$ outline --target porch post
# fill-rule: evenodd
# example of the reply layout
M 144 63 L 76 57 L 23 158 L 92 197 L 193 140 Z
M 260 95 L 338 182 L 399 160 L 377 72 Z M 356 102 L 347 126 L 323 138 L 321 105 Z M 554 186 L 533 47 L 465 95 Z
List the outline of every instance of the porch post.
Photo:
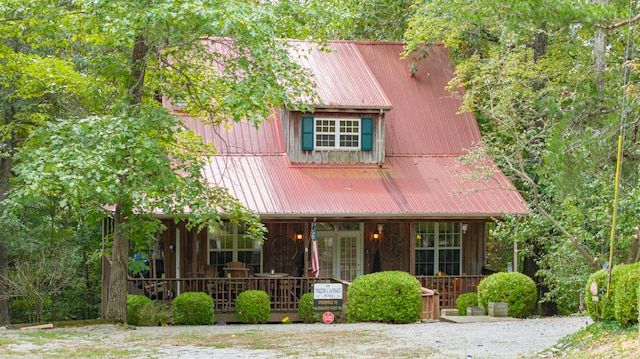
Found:
M 518 249 L 518 245 L 516 240 L 514 240 L 513 260 L 513 270 L 514 272 L 518 272 L 518 254 L 517 256 Z
M 181 278 L 181 262 L 180 258 L 181 248 L 180 232 L 181 230 L 180 226 L 176 226 L 176 234 L 175 232 L 176 240 L 175 248 L 176 266 L 176 278 Z M 181 294 L 182 293 L 181 288 L 181 281 L 178 281 L 177 286 L 177 295 Z
M 311 239 L 310 234 L 310 230 L 308 222 L 305 222 L 304 226 L 305 230 L 304 239 L 304 270 L 303 277 L 307 277 L 307 274 L 309 270 L 309 264 L 308 266 L 309 258 L 309 247 Z

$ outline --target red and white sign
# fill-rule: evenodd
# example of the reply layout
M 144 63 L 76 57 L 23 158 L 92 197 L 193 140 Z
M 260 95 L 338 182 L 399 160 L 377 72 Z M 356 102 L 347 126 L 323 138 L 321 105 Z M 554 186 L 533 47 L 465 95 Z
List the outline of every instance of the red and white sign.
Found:
M 324 323 L 329 324 L 333 323 L 334 319 L 334 314 L 331 312 L 328 311 L 324 313 L 322 317 Z

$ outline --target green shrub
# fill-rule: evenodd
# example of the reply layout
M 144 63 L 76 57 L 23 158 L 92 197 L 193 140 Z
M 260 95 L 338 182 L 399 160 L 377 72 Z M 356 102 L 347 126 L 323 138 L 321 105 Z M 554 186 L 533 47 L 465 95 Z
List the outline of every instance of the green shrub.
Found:
M 612 293 L 615 293 L 614 313 L 615 319 L 620 325 L 627 326 L 636 323 L 638 319 L 638 295 L 637 291 L 640 280 L 640 263 L 635 263 L 631 264 L 614 266 L 612 274 L 616 277 L 614 284 L 612 282 Z
M 522 273 L 514 272 L 499 272 L 483 278 L 479 284 L 477 290 L 479 306 L 484 307 L 488 312 L 488 302 L 506 302 L 508 305 L 508 315 L 518 318 L 524 318 L 530 315 L 536 303 L 537 297 L 537 290 L 536 285 L 532 279 Z
M 156 302 L 148 303 L 141 308 L 140 313 L 142 320 L 141 326 L 158 326 L 173 323 L 172 317 L 170 311 L 165 304 L 160 303 Z
M 614 312 L 613 305 L 607 305 L 608 300 L 606 295 L 608 271 L 602 269 L 590 275 L 587 282 L 585 290 L 585 304 L 588 314 L 594 321 L 605 320 L 613 320 L 614 316 Z M 592 294 L 592 287 L 596 294 Z
M 313 307 L 314 301 L 314 293 L 311 292 L 303 294 L 299 301 L 298 306 L 298 314 L 301 319 L 306 323 L 312 323 L 320 321 L 320 314 L 315 312 Z
M 171 311 L 175 324 L 180 325 L 208 325 L 213 323 L 214 319 L 214 307 L 213 298 L 206 293 L 200 292 L 185 292 L 173 299 L 171 305 Z
M 458 296 L 455 301 L 458 312 L 460 316 L 465 316 L 467 311 L 467 307 L 473 307 L 478 306 L 478 296 L 476 292 L 470 292 L 468 293 L 464 293 Z
M 143 308 L 153 305 L 153 302 L 148 297 L 140 295 L 127 295 L 127 324 L 135 326 L 142 326 L 144 321 Z
M 237 317 L 244 323 L 254 324 L 267 322 L 270 316 L 270 311 L 271 303 L 268 295 L 265 291 L 257 290 L 247 290 L 237 296 L 235 304 L 235 312 Z
M 368 321 L 394 323 L 411 323 L 420 319 L 422 310 L 421 286 L 417 279 L 408 273 L 400 271 L 383 271 L 357 277 L 347 289 L 347 318 L 348 322 Z

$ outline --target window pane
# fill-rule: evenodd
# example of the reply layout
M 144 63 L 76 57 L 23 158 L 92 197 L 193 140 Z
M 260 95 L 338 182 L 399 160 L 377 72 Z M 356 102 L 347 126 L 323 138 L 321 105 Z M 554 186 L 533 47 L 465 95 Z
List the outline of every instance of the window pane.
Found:
M 447 222 L 443 223 L 439 223 L 439 234 L 438 239 L 440 247 L 460 247 L 460 239 L 461 235 L 460 230 L 460 224 L 456 222 Z
M 335 133 L 335 120 L 327 119 L 316 119 L 316 132 L 319 133 Z
M 434 275 L 434 250 L 416 250 L 416 266 L 415 271 L 416 275 Z
M 416 223 L 416 238 L 420 237 L 420 240 L 417 239 L 417 247 L 431 248 L 435 247 L 435 223 L 431 222 Z
M 260 259 L 260 251 L 238 251 L 238 261 L 248 264 L 247 265 L 250 269 L 250 273 L 261 273 L 260 264 L 261 260 Z
M 359 133 L 359 121 L 353 120 L 341 120 L 340 123 L 340 132 L 343 133 Z
M 223 269 L 226 265 L 226 263 L 232 261 L 232 257 L 233 253 L 232 251 L 219 251 L 215 252 L 210 252 L 209 256 L 210 264 L 215 267 L 218 272 L 218 277 L 223 277 L 224 273 Z
M 333 276 L 333 267 L 334 237 L 325 237 L 319 234 L 318 241 L 318 253 L 320 269 L 320 277 L 328 277 Z
M 357 135 L 340 135 L 340 147 L 358 147 L 359 136 Z
M 439 254 L 439 265 L 438 263 L 439 270 L 449 275 L 460 275 L 460 249 L 448 249 L 446 250 L 440 250 L 438 254 Z
M 333 231 L 334 229 L 334 224 L 330 222 L 317 222 L 316 225 L 316 231 Z
M 326 135 L 318 134 L 316 137 L 316 146 L 327 147 L 335 147 L 335 135 Z
M 223 249 L 233 249 L 233 225 L 225 224 L 224 226 L 208 233 L 209 245 L 210 250 Z
M 243 227 L 239 226 L 237 231 L 238 237 L 238 249 L 256 249 L 260 248 L 261 244 L 251 239 L 246 233 L 246 229 Z

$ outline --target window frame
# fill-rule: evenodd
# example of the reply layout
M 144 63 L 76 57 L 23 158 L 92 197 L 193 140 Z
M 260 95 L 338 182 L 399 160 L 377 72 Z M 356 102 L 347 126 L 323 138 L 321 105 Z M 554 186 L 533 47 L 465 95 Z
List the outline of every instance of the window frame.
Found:
M 331 150 L 348 151 L 361 150 L 361 118 L 346 118 L 314 117 L 314 148 L 318 150 Z M 353 136 L 357 138 L 356 142 L 353 146 L 342 145 L 342 136 Z M 324 140 L 320 138 L 322 136 L 333 136 L 333 145 L 320 145 Z M 328 131 L 321 131 L 320 129 L 327 127 L 332 129 Z M 355 129 L 355 131 L 343 131 L 342 128 L 349 129 Z M 324 125 L 323 122 L 333 123 Z M 353 144 L 353 139 L 348 141 Z M 342 123 L 350 123 L 344 125 Z
M 319 116 L 319 117 L 303 115 L 301 121 L 301 151 L 343 151 L 347 152 L 358 151 L 372 151 L 374 144 L 374 126 L 372 117 L 335 117 Z M 319 121 L 324 121 L 333 122 L 332 131 L 324 130 L 318 131 Z M 352 139 L 345 139 L 352 142 L 357 137 L 357 143 L 352 146 L 341 145 L 341 136 L 350 136 Z M 319 144 L 320 136 L 333 136 L 333 144 L 329 145 Z M 351 121 L 351 131 L 343 130 L 343 125 L 340 121 Z M 354 125 L 358 125 L 356 129 Z
M 436 275 L 441 272 L 450 275 L 462 275 L 463 253 L 462 226 L 462 222 L 415 222 L 415 238 L 416 242 L 415 251 L 415 271 L 416 275 Z M 458 263 L 457 273 L 447 273 L 443 270 L 445 265 L 451 264 L 440 259 L 441 255 L 446 251 L 453 251 L 458 253 Z M 422 265 L 429 269 L 429 251 L 433 252 L 433 273 L 422 273 L 417 268 Z M 424 251 L 427 261 L 418 263 L 418 260 L 420 251 Z M 421 226 L 425 226 L 426 231 L 421 231 Z M 433 232 L 429 232 L 430 228 L 433 228 Z M 450 226 L 452 230 L 448 230 Z
M 263 245 L 253 241 L 253 247 L 240 248 L 241 241 L 251 241 L 250 239 L 242 238 L 245 234 L 242 229 L 236 224 L 226 223 L 215 231 L 209 230 L 207 234 L 207 242 L 208 252 L 207 261 L 210 266 L 213 253 L 231 252 L 231 259 L 228 261 L 241 261 L 246 263 L 248 267 L 252 269 L 253 272 L 262 272 L 263 260 Z M 212 248 L 212 241 L 216 241 L 216 236 L 222 236 L 222 240 L 231 237 L 231 248 Z M 240 258 L 239 253 L 241 252 L 254 253 L 258 253 L 258 263 L 247 263 Z M 222 267 L 226 266 L 226 263 L 213 264 L 218 267 L 219 274 L 223 275 L 222 271 Z

